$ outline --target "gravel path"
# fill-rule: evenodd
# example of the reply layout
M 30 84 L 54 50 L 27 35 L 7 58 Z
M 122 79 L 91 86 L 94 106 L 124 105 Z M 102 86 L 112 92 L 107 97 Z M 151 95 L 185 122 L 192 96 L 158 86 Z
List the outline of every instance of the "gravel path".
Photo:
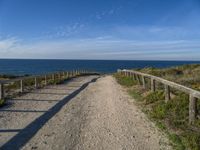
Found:
M 115 79 L 111 76 L 100 77 L 96 82 L 90 83 L 87 87 L 86 83 L 97 77 L 94 76 L 77 78 L 66 84 L 54 86 L 50 86 L 44 89 L 37 90 L 14 100 L 12 106 L 0 110 L 1 117 L 0 120 L 0 144 L 3 145 L 2 149 L 7 149 L 12 147 L 12 150 L 20 148 L 26 150 L 34 149 L 41 150 L 69 150 L 73 149 L 78 150 L 120 150 L 124 149 L 137 150 L 148 150 L 171 149 L 168 141 L 164 134 L 157 130 L 154 124 L 148 120 L 144 114 L 131 102 L 131 99 L 120 85 L 116 83 Z

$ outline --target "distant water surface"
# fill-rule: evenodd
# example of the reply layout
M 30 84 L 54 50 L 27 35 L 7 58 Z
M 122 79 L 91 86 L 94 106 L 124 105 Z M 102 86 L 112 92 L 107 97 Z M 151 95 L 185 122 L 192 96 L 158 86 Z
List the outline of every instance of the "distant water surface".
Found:
M 134 61 L 114 60 L 43 60 L 23 59 L 0 59 L 0 74 L 24 75 L 27 74 L 41 74 L 53 72 L 66 70 L 81 69 L 85 69 L 99 72 L 104 73 L 112 73 L 116 71 L 118 69 L 124 69 L 122 68 L 130 69 L 134 68 L 155 67 L 163 68 L 167 67 L 180 65 L 187 64 L 196 64 L 196 63 L 200 64 L 200 61 Z

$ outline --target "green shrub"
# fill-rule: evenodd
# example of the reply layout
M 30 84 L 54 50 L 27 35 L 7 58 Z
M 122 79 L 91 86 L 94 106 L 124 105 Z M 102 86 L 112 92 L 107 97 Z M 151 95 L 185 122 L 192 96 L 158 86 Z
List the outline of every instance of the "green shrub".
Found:
M 167 103 L 168 115 L 170 120 L 170 124 L 174 127 L 186 128 L 184 127 L 186 126 L 188 122 L 188 118 L 189 112 L 188 114 L 189 106 L 189 97 L 188 95 L 183 93 L 180 93 L 171 100 Z
M 164 101 L 162 101 L 157 104 L 152 106 L 152 110 L 150 112 L 150 116 L 155 119 L 164 119 L 166 117 L 167 113 L 167 109 L 166 105 Z
M 114 76 L 117 80 L 118 83 L 124 86 L 129 87 L 130 87 L 137 84 L 137 81 L 133 80 L 133 78 L 121 75 L 117 73 L 118 74 L 114 74 Z
M 55 84 L 56 85 L 65 83 L 64 82 L 64 80 L 54 79 L 56 80 L 51 80 L 47 82 L 50 84 Z
M 146 104 L 150 104 L 156 102 L 157 101 L 164 100 L 165 96 L 164 98 L 164 92 L 160 90 L 158 91 L 149 93 L 145 98 L 145 100 Z
M 182 141 L 179 135 L 175 134 L 168 134 L 169 139 L 173 142 L 173 146 L 175 150 L 185 150 L 186 149 L 185 146 L 184 146 Z
M 142 92 L 134 89 L 132 89 L 127 92 L 129 92 L 129 96 L 130 95 L 137 101 L 143 101 Z
M 185 131 L 187 132 L 185 132 L 180 136 L 182 136 L 182 140 L 185 146 L 186 144 L 186 147 L 188 147 L 192 150 L 200 150 L 200 136 L 199 132 Z

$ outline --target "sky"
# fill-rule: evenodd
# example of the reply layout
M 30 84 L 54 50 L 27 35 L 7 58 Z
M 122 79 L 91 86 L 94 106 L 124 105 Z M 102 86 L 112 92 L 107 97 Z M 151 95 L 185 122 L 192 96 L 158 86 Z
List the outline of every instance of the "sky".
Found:
M 200 0 L 111 0 L 0 0 L 0 58 L 20 58 L 43 59 L 83 59 L 128 60 L 200 60 Z

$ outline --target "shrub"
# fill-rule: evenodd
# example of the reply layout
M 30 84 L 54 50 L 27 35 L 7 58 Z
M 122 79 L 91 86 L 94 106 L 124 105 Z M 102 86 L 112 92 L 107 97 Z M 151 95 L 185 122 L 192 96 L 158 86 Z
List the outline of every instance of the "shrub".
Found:
M 131 95 L 135 100 L 139 101 L 143 101 L 142 92 L 135 89 L 131 89 L 130 91 L 129 89 L 129 95 Z
M 130 87 L 137 84 L 137 81 L 133 80 L 133 78 L 121 75 L 117 73 L 116 75 L 115 73 L 114 77 L 117 79 L 118 83 L 124 86 Z
M 185 145 L 187 146 L 185 147 L 190 147 L 191 150 L 199 150 L 200 148 L 200 136 L 199 132 L 195 133 L 197 132 L 188 131 L 186 132 L 185 132 L 180 136 L 182 136 L 182 140 L 184 144 Z
M 159 91 L 149 93 L 145 98 L 145 100 L 146 104 L 150 104 L 156 102 L 157 101 L 164 100 L 165 96 L 164 98 L 164 92 L 159 90 Z
M 188 115 L 189 103 L 189 97 L 188 95 L 183 93 L 179 93 L 178 95 L 173 98 L 173 99 L 168 102 L 166 106 L 168 110 L 168 115 L 170 120 L 170 124 L 174 127 L 185 128 L 186 124 L 187 126 L 188 121 L 188 117 L 189 113 Z
M 152 105 L 152 110 L 150 112 L 150 116 L 155 119 L 164 119 L 166 117 L 167 113 L 167 109 L 166 105 L 164 101 L 161 101 L 161 102 L 153 106 Z

